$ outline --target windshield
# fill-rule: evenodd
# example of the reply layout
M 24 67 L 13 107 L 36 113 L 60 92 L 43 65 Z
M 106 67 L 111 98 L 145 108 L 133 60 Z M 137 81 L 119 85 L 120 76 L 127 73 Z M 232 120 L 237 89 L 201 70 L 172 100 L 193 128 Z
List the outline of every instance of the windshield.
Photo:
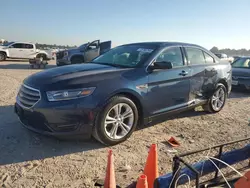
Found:
M 237 60 L 232 64 L 232 67 L 237 68 L 250 68 L 250 58 L 241 58 Z
M 92 63 L 106 64 L 116 66 L 126 67 L 130 68 L 131 67 L 135 67 L 140 64 L 145 62 L 153 52 L 156 48 L 155 46 L 145 45 L 124 45 L 126 46 L 121 46 L 114 48 L 107 52 L 102 55 L 101 55 L 93 60 Z
M 1 44 L 1 46 L 8 46 L 14 43 L 15 42 L 9 42 Z
M 86 43 L 81 45 L 77 48 L 81 49 L 84 49 L 88 43 Z

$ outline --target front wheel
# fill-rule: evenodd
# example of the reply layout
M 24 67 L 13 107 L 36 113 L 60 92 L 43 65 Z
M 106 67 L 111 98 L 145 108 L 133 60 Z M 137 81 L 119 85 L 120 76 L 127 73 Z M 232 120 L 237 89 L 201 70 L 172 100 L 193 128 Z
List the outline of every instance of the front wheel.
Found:
M 129 138 L 132 133 L 135 129 L 137 125 L 138 121 L 138 111 L 136 106 L 133 101 L 128 98 L 124 96 L 116 96 L 112 98 L 111 98 L 104 106 L 98 115 L 96 121 L 93 132 L 93 135 L 97 140 L 106 145 L 114 145 L 122 142 Z
M 215 113 L 221 111 L 225 104 L 227 97 L 227 91 L 226 87 L 222 84 L 218 84 L 215 91 L 214 92 L 210 98 L 207 104 L 203 106 L 204 110 L 209 111 L 207 112 Z
M 0 52 L 0 61 L 5 61 L 6 59 L 6 54 L 2 52 Z

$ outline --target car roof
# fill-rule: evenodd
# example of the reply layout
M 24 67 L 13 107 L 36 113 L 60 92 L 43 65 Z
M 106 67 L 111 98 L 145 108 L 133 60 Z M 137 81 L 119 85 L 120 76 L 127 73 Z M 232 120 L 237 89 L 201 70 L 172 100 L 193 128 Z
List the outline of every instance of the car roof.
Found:
M 250 56 L 240 56 L 242 57 L 238 57 L 238 59 L 249 59 L 250 57 Z
M 197 47 L 202 48 L 204 47 L 195 44 L 180 42 L 140 42 L 136 43 L 124 44 L 125 45 L 151 45 L 160 47 L 169 46 L 175 46 L 177 45 L 186 46 Z
M 12 43 L 20 43 L 31 44 L 35 44 L 31 42 L 18 41 L 12 41 Z

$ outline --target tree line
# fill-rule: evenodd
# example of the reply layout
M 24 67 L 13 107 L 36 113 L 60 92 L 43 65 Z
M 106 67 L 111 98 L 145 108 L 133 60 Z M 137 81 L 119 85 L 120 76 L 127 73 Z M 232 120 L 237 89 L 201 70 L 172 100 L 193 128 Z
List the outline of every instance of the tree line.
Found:
M 56 48 L 63 49 L 76 48 L 77 46 L 76 45 L 72 46 L 67 45 L 63 45 L 49 44 L 42 44 L 36 43 L 36 47 L 39 49 L 44 49 L 48 48 L 53 49 L 51 48 L 58 49 Z
M 228 55 L 229 56 L 250 56 L 250 50 L 244 49 L 245 48 L 241 49 L 237 49 L 239 50 L 227 48 L 223 49 L 219 49 L 216 47 L 214 47 L 210 49 L 211 52 L 216 53 L 223 53 Z

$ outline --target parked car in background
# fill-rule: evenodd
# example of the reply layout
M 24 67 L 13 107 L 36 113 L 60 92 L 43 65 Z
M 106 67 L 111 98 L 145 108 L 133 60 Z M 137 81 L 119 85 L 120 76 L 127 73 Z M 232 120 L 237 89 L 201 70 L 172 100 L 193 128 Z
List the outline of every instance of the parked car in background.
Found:
M 227 59 L 228 57 L 226 54 L 222 53 L 215 53 L 216 56 L 221 59 Z
M 0 61 L 3 61 L 7 59 L 5 58 L 24 59 L 31 59 L 38 58 L 42 61 L 43 60 L 47 60 L 51 59 L 51 54 L 43 50 L 41 50 L 37 49 L 35 44 L 26 42 L 10 42 L 0 45 Z
M 201 46 L 191 44 L 172 42 L 147 42 L 145 43 L 137 43 L 124 45 L 116 47 L 97 57 L 88 63 L 54 68 L 33 74 L 24 80 L 16 99 L 15 110 L 22 123 L 26 128 L 43 134 L 61 137 L 72 137 L 88 138 L 92 135 L 103 144 L 110 145 L 116 144 L 125 140 L 130 136 L 137 126 L 154 122 L 166 119 L 166 114 L 175 113 L 190 109 L 202 105 L 204 109 L 212 113 L 218 112 L 222 109 L 231 90 L 232 72 L 230 63 L 226 62 L 220 62 L 216 56 Z
M 250 57 L 240 57 L 242 58 L 238 58 L 235 62 L 232 63 L 232 71 L 233 69 L 232 76 L 232 86 L 235 88 L 242 88 L 250 90 Z
M 233 62 L 242 57 L 240 56 L 233 56 Z
M 56 60 L 57 66 L 67 65 L 72 64 L 77 64 L 91 61 L 91 60 L 107 51 L 111 48 L 111 41 L 101 42 L 99 41 L 101 40 L 95 40 L 95 41 L 83 44 L 77 48 L 65 50 L 66 51 L 61 51 L 57 52 L 56 56 Z
M 215 54 L 219 59 L 223 61 L 227 61 L 231 63 L 232 61 L 233 63 L 233 57 L 228 57 L 228 55 L 223 53 L 215 53 Z

